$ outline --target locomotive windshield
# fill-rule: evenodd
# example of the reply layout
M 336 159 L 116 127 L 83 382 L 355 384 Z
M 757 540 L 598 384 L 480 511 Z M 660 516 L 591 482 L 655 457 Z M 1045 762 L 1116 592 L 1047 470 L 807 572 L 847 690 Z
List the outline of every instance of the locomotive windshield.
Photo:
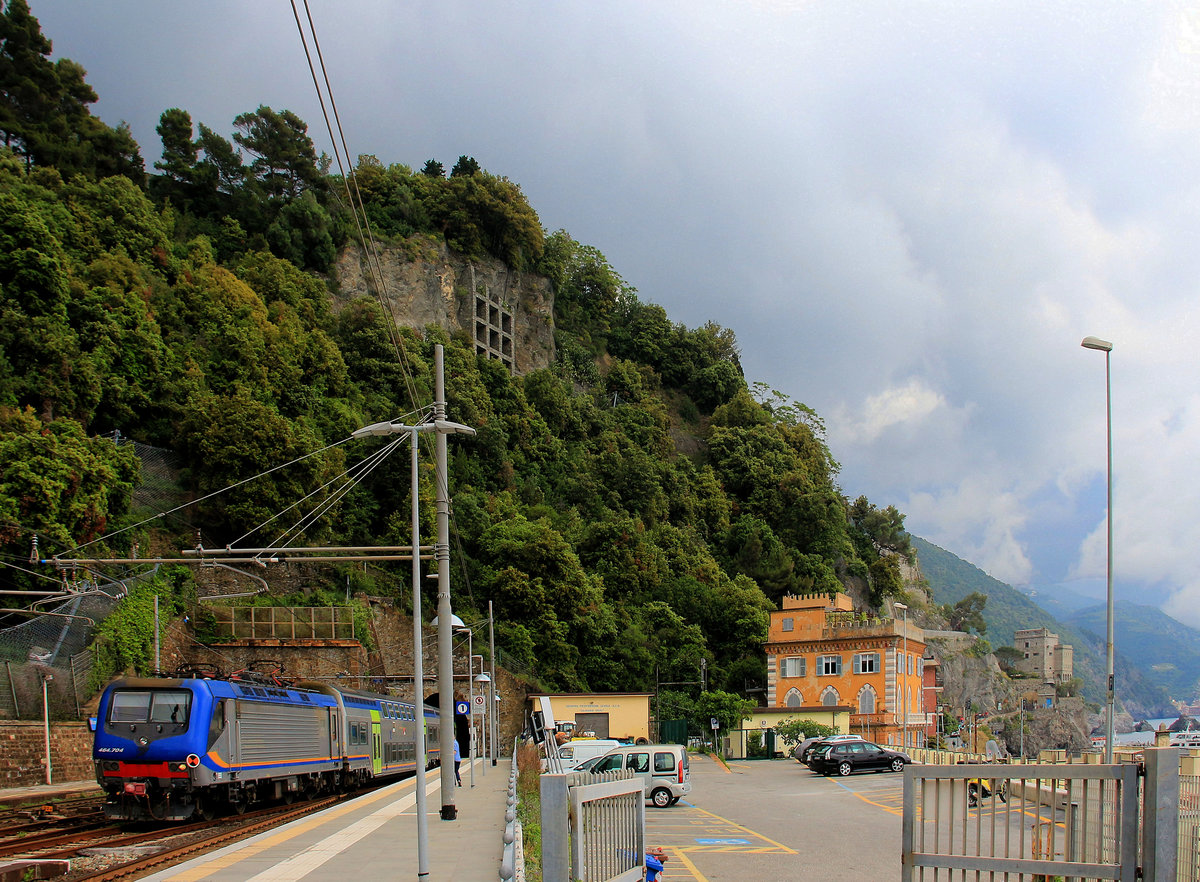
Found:
M 187 722 L 192 695 L 188 690 L 118 690 L 112 694 L 109 721 L 115 723 L 172 723 L 183 724 Z

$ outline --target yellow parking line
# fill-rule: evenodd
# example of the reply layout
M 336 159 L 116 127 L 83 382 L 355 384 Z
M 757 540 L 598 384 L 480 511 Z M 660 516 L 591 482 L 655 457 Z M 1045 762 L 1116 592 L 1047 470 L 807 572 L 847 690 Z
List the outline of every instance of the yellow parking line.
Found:
M 687 856 L 682 849 L 676 848 L 670 849 L 675 852 L 675 855 L 679 860 L 693 875 L 696 882 L 708 882 L 707 878 L 703 875 L 691 860 Z
M 789 854 L 796 854 L 797 852 L 780 843 L 737 823 L 697 807 L 693 807 L 693 811 L 697 811 L 730 825 L 731 827 L 769 843 Z

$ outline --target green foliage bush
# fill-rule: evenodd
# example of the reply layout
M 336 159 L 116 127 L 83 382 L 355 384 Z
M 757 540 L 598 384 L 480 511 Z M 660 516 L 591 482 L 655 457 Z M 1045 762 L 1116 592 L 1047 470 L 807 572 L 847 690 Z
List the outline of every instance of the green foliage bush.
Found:
M 183 614 L 195 600 L 195 590 L 190 571 L 183 567 L 163 567 L 150 579 L 139 583 L 122 599 L 113 612 L 97 625 L 93 644 L 94 658 L 89 680 L 89 687 L 98 691 L 114 677 L 127 673 L 136 676 L 148 676 L 153 672 L 155 639 L 154 620 L 154 601 L 158 596 L 159 636 L 160 642 L 171 619 Z

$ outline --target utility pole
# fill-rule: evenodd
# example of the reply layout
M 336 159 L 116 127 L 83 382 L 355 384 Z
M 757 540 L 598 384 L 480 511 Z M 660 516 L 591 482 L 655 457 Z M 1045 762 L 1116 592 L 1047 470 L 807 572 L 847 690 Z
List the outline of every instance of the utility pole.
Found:
M 455 732 L 452 643 L 452 615 L 449 574 L 449 512 L 447 474 L 447 447 L 445 433 L 435 432 L 435 495 L 437 540 L 434 554 L 437 566 L 438 600 L 439 713 L 441 721 L 439 728 L 441 812 L 441 820 L 455 820 L 457 816 L 455 797 L 456 784 L 453 763 Z M 439 344 L 434 349 L 435 371 L 435 398 L 433 405 L 435 422 L 446 420 L 446 407 L 444 386 L 444 348 Z

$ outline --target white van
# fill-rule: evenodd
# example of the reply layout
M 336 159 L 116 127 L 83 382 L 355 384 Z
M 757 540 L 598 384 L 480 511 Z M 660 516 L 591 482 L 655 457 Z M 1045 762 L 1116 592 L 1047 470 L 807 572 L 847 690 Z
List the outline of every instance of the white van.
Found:
M 680 798 L 691 791 L 688 754 L 685 748 L 674 744 L 643 744 L 621 746 L 598 758 L 585 762 L 580 771 L 600 773 L 625 769 L 637 773 L 643 779 L 645 796 L 657 807 L 664 808 L 678 802 Z
M 582 739 L 570 741 L 558 746 L 558 754 L 562 762 L 564 771 L 570 771 L 583 762 L 594 757 L 600 756 L 620 746 L 620 742 L 613 739 Z

